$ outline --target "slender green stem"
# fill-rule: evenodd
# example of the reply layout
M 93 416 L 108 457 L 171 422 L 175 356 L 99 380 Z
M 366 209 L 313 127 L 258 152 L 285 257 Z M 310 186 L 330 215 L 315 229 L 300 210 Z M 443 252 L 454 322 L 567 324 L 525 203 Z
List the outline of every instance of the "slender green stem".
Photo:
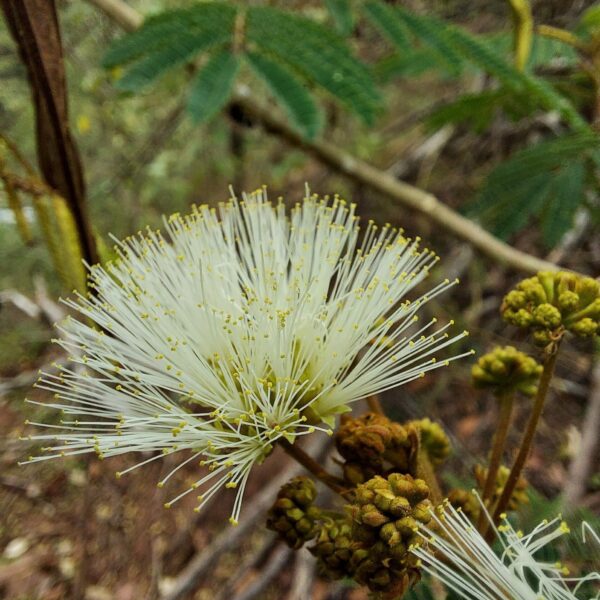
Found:
M 498 421 L 498 426 L 493 443 L 487 475 L 482 492 L 482 499 L 484 503 L 492 498 L 496 482 L 497 474 L 501 463 L 511 419 L 514 402 L 514 392 L 509 392 L 499 398 L 500 404 L 500 411 Z M 486 526 L 486 520 L 483 511 L 480 516 L 478 527 L 480 530 Z
M 510 472 L 502 493 L 495 508 L 493 515 L 493 521 L 497 522 L 501 514 L 505 512 L 522 472 L 524 466 L 530 452 L 536 431 L 543 409 L 556 363 L 559 342 L 553 351 L 545 361 L 531 415 L 527 424 L 517 456 Z
M 329 473 L 316 461 L 296 444 L 292 444 L 284 438 L 280 438 L 277 443 L 283 448 L 285 452 L 293 458 L 327 486 L 335 492 L 343 496 L 348 491 L 343 480 Z

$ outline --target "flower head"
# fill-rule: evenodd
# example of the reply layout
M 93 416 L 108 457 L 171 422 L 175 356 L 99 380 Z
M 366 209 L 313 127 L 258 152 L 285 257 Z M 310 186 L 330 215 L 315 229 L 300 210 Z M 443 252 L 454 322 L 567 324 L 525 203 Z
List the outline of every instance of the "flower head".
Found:
M 56 433 L 31 437 L 38 440 L 49 440 L 51 445 L 35 460 L 94 451 L 101 457 L 136 451 L 160 452 L 127 470 L 180 450 L 192 450 L 192 455 L 175 468 L 199 457 L 208 471 L 168 505 L 194 489 L 203 490 L 198 505 L 223 486 L 238 489 L 232 520 L 238 519 L 244 485 L 252 466 L 266 457 L 277 440 L 283 437 L 290 441 L 316 430 L 329 431 L 337 414 L 345 412 L 351 402 L 412 380 L 449 361 L 437 362 L 433 354 L 465 334 L 449 337 L 446 325 L 434 331 L 435 319 L 418 325 L 419 308 L 455 283 L 445 280 L 423 296 L 409 300 L 407 294 L 426 277 L 437 256 L 389 225 L 379 228 L 370 221 L 361 237 L 355 207 L 336 197 L 333 201 L 308 195 L 288 215 L 281 200 L 273 206 L 262 189 L 238 201 L 235 197 L 215 208 L 197 207 L 187 216 L 174 215 L 165 222 L 166 236 L 153 229 L 117 244 L 118 259 L 110 264 L 91 268 L 90 279 L 95 293 L 87 298 L 81 295 L 66 302 L 82 319 L 68 319 L 61 327 L 60 345 L 71 354 L 72 368 L 62 368 L 58 375 L 44 374 L 38 386 L 56 393 L 53 406 L 65 413 Z
M 441 581 L 465 600 L 578 600 L 577 591 L 584 581 L 600 580 L 600 573 L 595 572 L 581 578 L 568 578 L 568 569 L 559 563 L 550 563 L 540 560 L 535 556 L 540 550 L 570 531 L 560 517 L 550 521 L 544 520 L 528 534 L 515 530 L 504 516 L 502 524 L 494 530 L 502 549 L 499 554 L 494 551 L 463 512 L 446 503 L 440 514 L 434 514 L 434 528 L 420 524 L 421 537 L 428 542 L 412 548 L 412 552 L 420 559 L 422 569 Z

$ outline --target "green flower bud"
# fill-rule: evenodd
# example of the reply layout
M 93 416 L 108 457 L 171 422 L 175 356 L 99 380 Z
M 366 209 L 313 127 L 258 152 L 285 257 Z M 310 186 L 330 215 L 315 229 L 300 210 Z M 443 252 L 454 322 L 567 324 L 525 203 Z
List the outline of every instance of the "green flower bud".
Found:
M 315 537 L 317 530 L 316 521 L 320 516 L 320 510 L 313 506 L 317 493 L 314 483 L 309 477 L 300 476 L 292 479 L 281 488 L 277 498 L 267 515 L 267 528 L 278 533 L 283 540 L 292 548 L 299 549 L 306 542 Z
M 354 503 L 346 508 L 353 524 L 352 537 L 368 552 L 354 553 L 351 564 L 352 576 L 358 583 L 368 586 L 371 591 L 392 592 L 403 589 L 409 580 L 417 575 L 417 562 L 407 550 L 412 544 L 419 544 L 421 539 L 416 533 L 418 522 L 425 523 L 430 522 L 432 505 L 429 499 L 429 488 L 424 481 L 405 474 L 393 473 L 386 478 L 377 476 L 357 488 Z M 373 499 L 367 504 L 360 501 L 366 498 Z
M 497 395 L 504 395 L 513 391 L 518 391 L 530 397 L 536 393 L 538 380 L 543 368 L 531 357 L 511 346 L 496 347 L 495 349 L 479 358 L 478 362 L 471 368 L 474 387 L 491 389 Z
M 505 296 L 502 304 L 501 311 L 506 321 L 518 327 L 533 329 L 536 344 L 547 346 L 559 340 L 566 329 L 579 336 L 593 336 L 600 328 L 600 283 L 592 278 L 566 272 L 540 272 L 537 276 L 523 280 Z
M 361 554 L 366 551 L 361 547 L 360 542 L 355 541 L 352 536 L 352 524 L 345 518 L 341 516 L 337 519 L 326 518 L 321 526 L 314 545 L 309 547 L 309 551 L 317 558 L 318 571 L 327 578 L 333 580 L 353 576 L 354 569 L 350 565 L 355 553 Z
M 591 318 L 584 318 L 579 320 L 569 327 L 569 330 L 575 334 L 581 337 L 588 337 L 594 335 L 599 331 L 600 325 L 598 321 Z
M 520 477 L 517 483 L 507 506 L 508 510 L 516 510 L 529 502 L 527 491 L 528 483 L 525 478 Z M 496 478 L 495 487 L 488 505 L 492 506 L 498 501 L 503 491 L 507 480 L 510 473 L 510 469 L 502 464 L 498 470 Z M 475 478 L 480 489 L 483 489 L 487 475 L 488 470 L 481 465 L 476 465 L 474 469 Z
M 555 329 L 561 324 L 561 312 L 555 307 L 548 303 L 544 303 L 534 308 L 533 313 L 534 323 L 538 326 L 545 329 Z
M 481 508 L 480 504 L 476 496 L 470 491 L 462 489 L 452 489 L 448 495 L 448 500 L 454 508 L 459 509 L 474 523 L 477 523 L 479 519 Z
M 410 422 L 420 431 L 420 436 L 421 448 L 425 450 L 432 464 L 436 466 L 442 464 L 451 453 L 451 444 L 449 439 L 442 427 L 438 423 L 431 421 L 428 417 L 420 420 Z

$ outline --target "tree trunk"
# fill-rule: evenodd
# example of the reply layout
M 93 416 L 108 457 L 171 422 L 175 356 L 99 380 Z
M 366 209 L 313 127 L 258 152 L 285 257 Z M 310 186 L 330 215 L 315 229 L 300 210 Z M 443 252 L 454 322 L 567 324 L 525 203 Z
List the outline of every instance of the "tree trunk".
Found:
M 55 1 L 51 0 L 0 0 L 8 27 L 17 45 L 20 56 L 27 70 L 35 110 L 37 153 L 40 170 L 46 183 L 64 197 L 73 215 L 78 231 L 83 257 L 90 265 L 99 261 L 86 205 L 84 176 L 77 146 L 69 130 L 66 82 L 62 46 Z

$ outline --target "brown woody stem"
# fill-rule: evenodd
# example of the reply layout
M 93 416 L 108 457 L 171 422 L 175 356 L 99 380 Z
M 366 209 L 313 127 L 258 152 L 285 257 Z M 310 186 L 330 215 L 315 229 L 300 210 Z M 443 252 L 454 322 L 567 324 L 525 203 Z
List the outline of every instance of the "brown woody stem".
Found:
M 511 419 L 514 402 L 514 392 L 509 392 L 499 398 L 500 402 L 500 410 L 498 422 L 498 428 L 494 438 L 487 475 L 482 492 L 482 500 L 484 503 L 492 498 L 498 471 L 501 463 Z M 485 527 L 486 521 L 484 513 L 482 511 L 479 521 L 478 529 Z
M 534 403 L 533 409 L 526 427 L 518 453 L 507 480 L 502 493 L 495 508 L 493 515 L 493 521 L 497 522 L 501 515 L 505 512 L 520 477 L 526 461 L 530 452 L 537 428 L 543 409 L 553 375 L 557 357 L 559 342 L 547 358 L 544 365 Z
M 322 466 L 296 444 L 292 444 L 284 438 L 280 438 L 277 443 L 283 448 L 285 452 L 293 458 L 327 486 L 335 492 L 343 496 L 348 491 L 343 480 L 331 474 L 321 467 Z
M 381 403 L 377 395 L 373 395 L 368 397 L 367 397 L 366 401 L 370 411 L 379 414 L 383 415 L 385 414 Z

